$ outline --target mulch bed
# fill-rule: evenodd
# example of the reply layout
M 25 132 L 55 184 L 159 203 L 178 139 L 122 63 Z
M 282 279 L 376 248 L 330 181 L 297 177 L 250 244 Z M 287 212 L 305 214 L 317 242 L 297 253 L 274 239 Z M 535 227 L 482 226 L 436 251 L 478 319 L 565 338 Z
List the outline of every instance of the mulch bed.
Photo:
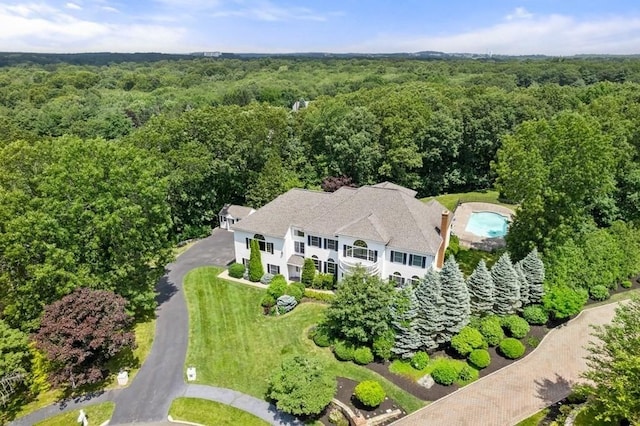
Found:
M 402 416 L 406 416 L 406 412 L 393 400 L 388 397 L 376 408 L 367 407 L 361 404 L 353 395 L 354 389 L 358 382 L 342 377 L 337 377 L 338 386 L 338 390 L 335 398 L 351 408 L 355 413 L 359 412 L 367 419 L 398 409 L 402 412 Z M 325 425 L 331 425 L 328 419 L 330 408 L 327 408 L 318 420 Z M 389 424 L 401 417 L 396 417 L 395 418 L 384 423 L 380 423 L 383 425 Z

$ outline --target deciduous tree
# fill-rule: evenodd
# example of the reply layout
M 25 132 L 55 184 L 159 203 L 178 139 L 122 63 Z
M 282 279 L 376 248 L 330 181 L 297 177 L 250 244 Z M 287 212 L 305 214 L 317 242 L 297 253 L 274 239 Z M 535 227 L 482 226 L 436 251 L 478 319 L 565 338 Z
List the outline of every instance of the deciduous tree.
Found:
M 133 319 L 126 311 L 127 300 L 114 293 L 104 290 L 91 290 L 87 288 L 80 288 L 60 300 L 45 307 L 41 325 L 34 336 L 37 348 L 43 351 L 52 363 L 53 370 L 49 376 L 55 386 L 74 387 L 98 382 L 106 378 L 107 362 L 125 348 L 133 348 L 135 344 L 135 335 L 129 330 Z

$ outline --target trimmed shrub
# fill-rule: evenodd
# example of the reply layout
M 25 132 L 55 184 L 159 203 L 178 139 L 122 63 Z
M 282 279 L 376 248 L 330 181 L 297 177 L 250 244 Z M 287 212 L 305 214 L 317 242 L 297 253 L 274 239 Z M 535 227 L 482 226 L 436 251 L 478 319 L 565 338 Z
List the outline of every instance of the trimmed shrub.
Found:
M 632 287 L 632 282 L 630 280 L 626 280 L 621 282 L 621 287 L 625 289 L 628 289 Z
M 299 286 L 289 285 L 286 290 L 286 294 L 293 297 L 297 301 L 295 302 L 300 302 L 305 292 L 298 287 Z
M 343 341 L 339 341 L 334 344 L 333 351 L 335 356 L 338 360 L 345 361 L 352 361 L 354 358 L 354 351 L 355 353 L 354 347 L 350 344 Z
M 266 307 L 264 308 L 269 308 L 275 305 L 276 303 L 276 299 L 271 295 L 267 293 L 262 297 L 261 302 L 261 306 Z
M 523 313 L 524 318 L 529 324 L 534 325 L 542 325 L 547 323 L 549 318 L 547 313 L 542 306 L 538 305 L 532 305 L 524 308 Z
M 458 377 L 459 373 L 455 366 L 449 363 L 443 363 L 435 368 L 431 373 L 431 377 L 433 378 L 436 383 L 447 386 L 453 384 Z
M 265 285 L 269 285 L 272 280 L 274 276 L 275 275 L 268 273 L 266 273 L 261 277 L 260 282 Z
M 385 392 L 381 385 L 376 381 L 371 380 L 368 380 L 361 382 L 355 387 L 354 392 L 354 396 L 363 404 L 369 407 L 376 407 L 382 403 L 386 396 Z
M 469 353 L 475 349 L 481 348 L 485 343 L 482 334 L 477 329 L 467 326 L 451 339 L 451 347 L 462 356 L 466 357 Z
M 497 346 L 502 339 L 504 339 L 504 332 L 501 325 L 500 320 L 497 316 L 488 316 L 480 320 L 480 326 L 479 331 L 484 337 L 486 341 L 489 346 Z
M 304 296 L 305 290 L 304 284 L 303 284 L 300 282 L 293 282 L 289 284 L 289 287 L 295 287 L 299 289 L 302 293 Z
M 287 289 L 287 283 L 283 275 L 277 275 L 273 277 L 267 289 L 267 294 L 269 294 L 275 299 L 279 298 L 285 294 Z
M 412 367 L 418 370 L 421 370 L 425 368 L 429 362 L 429 356 L 426 352 L 419 351 L 412 357 L 411 362 Z
M 304 296 L 318 301 L 330 303 L 335 297 L 335 295 L 331 293 L 327 293 L 316 291 L 315 290 L 306 288 L 304 291 Z
M 364 346 L 358 348 L 354 351 L 353 358 L 354 362 L 361 365 L 365 365 L 373 362 L 374 358 L 372 351 L 369 347 Z
M 295 298 L 289 295 L 284 295 L 277 298 L 276 304 L 278 311 L 278 313 L 283 314 L 291 311 L 297 306 L 297 302 Z
M 517 339 L 525 337 L 528 332 L 530 331 L 530 327 L 526 320 L 516 315 L 510 315 L 503 318 L 501 322 L 503 327 L 511 337 L 517 338 Z
M 596 301 L 601 301 L 606 300 L 610 297 L 609 290 L 603 285 L 597 285 L 593 287 L 589 291 L 591 299 L 595 300 Z
M 235 278 L 239 279 L 243 278 L 243 276 L 245 272 L 245 266 L 242 264 L 238 263 L 234 263 L 229 266 L 228 271 L 229 276 Z
M 250 243 L 250 254 L 248 272 L 249 280 L 253 282 L 257 282 L 261 279 L 264 274 L 264 270 L 261 259 L 261 255 L 258 242 L 257 240 L 253 239 Z
M 469 355 L 468 360 L 472 365 L 480 369 L 485 368 L 489 366 L 491 362 L 491 358 L 490 354 L 487 350 L 481 349 L 477 349 L 472 351 Z
M 395 335 L 393 330 L 386 330 L 388 331 L 374 339 L 373 344 L 373 352 L 375 356 L 381 359 L 385 360 L 389 360 L 392 355 L 392 348 L 394 347 L 395 339 Z
M 462 381 L 467 381 L 473 378 L 473 368 L 468 365 L 464 365 L 458 374 L 458 379 Z
M 319 326 L 315 328 L 313 333 L 312 338 L 315 344 L 319 347 L 328 347 L 332 344 L 332 339 L 328 331 L 325 327 Z
M 511 359 L 515 359 L 519 358 L 524 354 L 525 350 L 525 346 L 518 340 L 514 338 L 505 338 L 500 342 L 499 347 L 500 353 L 505 357 Z
M 333 274 L 317 273 L 313 280 L 313 288 L 329 290 L 333 290 L 335 287 L 335 278 Z

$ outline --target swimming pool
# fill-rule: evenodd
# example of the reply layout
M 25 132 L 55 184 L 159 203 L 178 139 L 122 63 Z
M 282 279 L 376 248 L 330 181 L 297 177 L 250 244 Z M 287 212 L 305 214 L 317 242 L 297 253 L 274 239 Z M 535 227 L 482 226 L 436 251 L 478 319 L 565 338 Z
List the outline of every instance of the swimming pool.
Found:
M 509 222 L 507 217 L 497 213 L 491 212 L 473 212 L 471 214 L 465 230 L 478 236 L 491 238 L 504 237 L 507 232 Z

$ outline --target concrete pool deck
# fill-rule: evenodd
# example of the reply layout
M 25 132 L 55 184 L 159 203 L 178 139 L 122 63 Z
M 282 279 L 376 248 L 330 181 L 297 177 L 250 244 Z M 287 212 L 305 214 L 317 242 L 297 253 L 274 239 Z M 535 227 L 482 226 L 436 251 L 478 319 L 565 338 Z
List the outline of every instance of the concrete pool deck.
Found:
M 454 213 L 452 225 L 452 233 L 459 238 L 461 247 L 491 251 L 505 246 L 505 241 L 503 237 L 499 237 L 493 238 L 480 236 L 466 231 L 467 225 L 472 213 L 477 212 L 491 212 L 500 214 L 506 217 L 511 221 L 514 211 L 506 207 L 494 204 L 481 202 L 469 202 L 458 205 Z

